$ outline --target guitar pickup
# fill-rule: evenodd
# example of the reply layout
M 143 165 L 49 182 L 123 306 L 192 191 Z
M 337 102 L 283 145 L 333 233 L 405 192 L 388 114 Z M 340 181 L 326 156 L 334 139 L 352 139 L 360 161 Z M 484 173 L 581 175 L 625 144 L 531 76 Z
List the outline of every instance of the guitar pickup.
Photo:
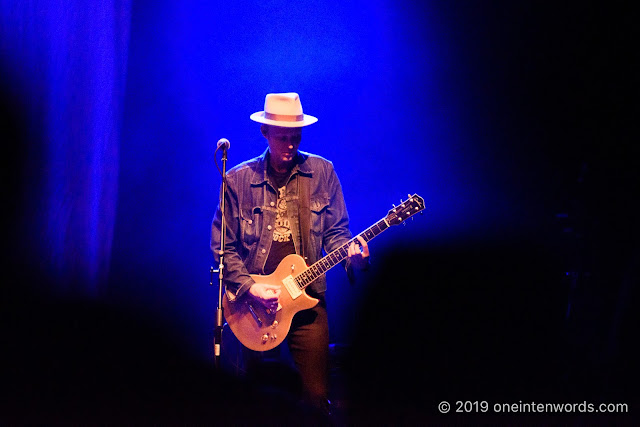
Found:
M 292 275 L 288 276 L 282 280 L 282 282 L 289 293 L 292 299 L 295 299 L 302 295 L 302 291 L 297 285 Z
M 263 327 L 263 323 L 261 319 L 257 314 L 253 308 L 251 304 L 247 303 L 248 308 L 252 316 L 257 323 L 258 323 L 259 327 Z

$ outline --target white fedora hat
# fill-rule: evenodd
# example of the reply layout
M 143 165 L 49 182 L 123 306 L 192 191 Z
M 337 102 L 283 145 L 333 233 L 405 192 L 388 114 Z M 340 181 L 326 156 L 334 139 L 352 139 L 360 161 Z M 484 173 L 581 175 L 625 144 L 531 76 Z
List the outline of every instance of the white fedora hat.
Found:
M 314 123 L 318 120 L 315 116 L 304 115 L 298 93 L 272 93 L 266 95 L 264 107 L 264 111 L 257 112 L 251 115 L 250 119 L 257 122 L 270 125 L 282 127 L 303 127 Z

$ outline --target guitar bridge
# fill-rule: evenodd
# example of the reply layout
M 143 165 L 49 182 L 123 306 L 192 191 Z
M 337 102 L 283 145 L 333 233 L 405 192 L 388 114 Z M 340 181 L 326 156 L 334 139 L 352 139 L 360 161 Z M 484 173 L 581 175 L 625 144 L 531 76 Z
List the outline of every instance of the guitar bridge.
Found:
M 298 297 L 302 294 L 302 290 L 298 287 L 292 275 L 290 275 L 285 278 L 282 281 L 286 288 L 292 298 L 292 299 L 296 299 Z

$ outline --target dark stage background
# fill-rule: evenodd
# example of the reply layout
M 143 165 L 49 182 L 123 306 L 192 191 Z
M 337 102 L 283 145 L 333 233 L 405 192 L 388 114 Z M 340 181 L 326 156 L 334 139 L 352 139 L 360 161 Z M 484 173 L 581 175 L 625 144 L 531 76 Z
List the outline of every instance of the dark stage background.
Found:
M 234 377 L 212 373 L 212 342 L 217 292 L 210 282 L 209 226 L 217 204 L 220 179 L 213 159 L 216 140 L 230 139 L 229 167 L 260 154 L 267 146 L 249 115 L 262 109 L 266 92 L 298 91 L 306 113 L 319 117 L 319 123 L 304 129 L 301 149 L 332 159 L 341 180 L 354 234 L 372 225 L 410 192 L 425 198 L 426 213 L 381 235 L 371 243 L 373 267 L 352 287 L 342 271 L 330 271 L 328 295 L 336 401 L 354 421 L 397 421 L 424 417 L 452 421 L 436 411 L 441 400 L 627 402 L 637 412 L 638 207 L 638 158 L 632 102 L 635 48 L 631 48 L 633 17 L 629 11 L 580 3 L 502 2 L 309 2 L 182 2 L 113 0 L 99 3 L 33 0 L 2 3 L 1 32 L 3 190 L 7 216 L 3 259 L 7 382 L 9 419 L 25 420 L 21 407 L 35 407 L 34 420 L 147 417 L 152 410 L 159 421 L 238 416 L 235 400 L 247 402 Z M 267 403 L 290 410 L 288 398 L 275 393 Z

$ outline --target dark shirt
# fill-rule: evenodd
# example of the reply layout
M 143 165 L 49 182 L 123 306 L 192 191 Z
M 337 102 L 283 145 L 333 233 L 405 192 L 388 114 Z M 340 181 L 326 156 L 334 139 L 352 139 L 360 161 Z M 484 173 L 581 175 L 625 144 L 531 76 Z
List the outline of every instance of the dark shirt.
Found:
M 276 171 L 269 165 L 267 170 L 269 179 L 277 190 L 277 197 L 276 208 L 277 210 L 275 224 L 273 228 L 273 242 L 264 268 L 263 273 L 268 275 L 274 272 L 283 258 L 290 254 L 295 254 L 295 246 L 293 242 L 291 227 L 291 222 L 288 215 L 286 195 L 286 186 L 287 182 L 291 176 L 291 171 L 281 173 Z

